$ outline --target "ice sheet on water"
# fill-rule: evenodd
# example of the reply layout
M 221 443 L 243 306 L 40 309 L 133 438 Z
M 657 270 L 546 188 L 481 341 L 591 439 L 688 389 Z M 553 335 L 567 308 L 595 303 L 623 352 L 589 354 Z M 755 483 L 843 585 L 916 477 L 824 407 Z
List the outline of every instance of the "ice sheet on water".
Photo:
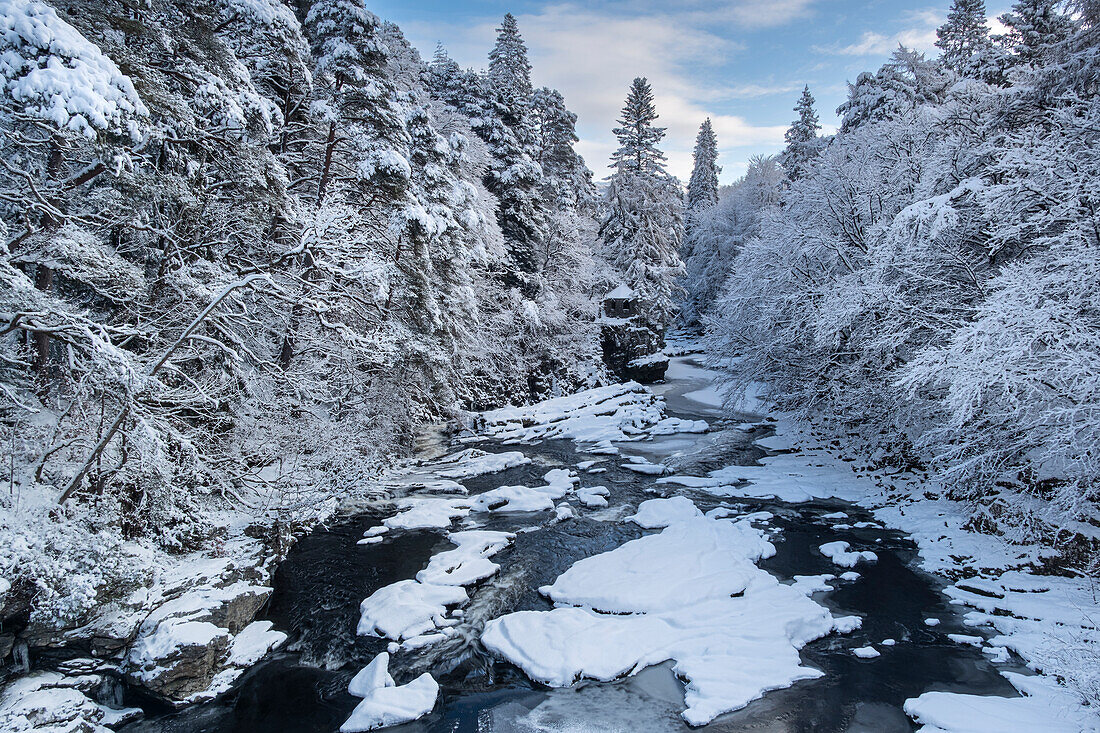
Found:
M 926 733 L 1005 733 L 1009 731 L 1056 733 L 1080 733 L 1100 731 L 1100 717 L 1088 709 L 1081 706 L 1077 698 L 1048 678 L 1004 672 L 1005 676 L 1025 697 L 986 696 L 936 691 L 924 693 L 918 697 L 906 700 L 904 710 L 915 721 L 923 726 L 920 730 Z
M 669 434 L 679 432 L 704 432 L 707 428 L 706 422 L 665 417 L 663 400 L 635 381 L 586 390 L 575 394 L 553 398 L 525 407 L 508 407 L 481 413 L 479 419 L 484 431 L 505 441 L 518 442 L 532 442 L 537 440 L 563 438 L 594 445 L 593 453 L 613 453 L 617 451 L 610 441 L 636 440 L 648 434 Z
M 538 590 L 559 605 L 581 606 L 609 613 L 657 613 L 713 598 L 727 598 L 741 593 L 760 572 L 753 561 L 774 555 L 775 548 L 759 531 L 744 523 L 705 519 L 692 504 L 694 517 L 674 519 L 665 531 L 630 541 L 613 550 L 578 561 L 552 583 Z
M 821 676 L 819 671 L 802 665 L 797 651 L 808 642 L 831 632 L 836 626 L 830 614 L 799 589 L 783 584 L 753 563 L 775 550 L 762 533 L 747 523 L 694 516 L 671 523 L 663 532 L 633 540 L 614 550 L 579 561 L 543 591 L 558 604 L 571 604 L 548 611 L 525 611 L 506 615 L 487 623 L 482 639 L 486 647 L 520 667 L 533 679 L 554 686 L 567 686 L 581 678 L 610 680 L 668 660 L 674 660 L 674 672 L 686 680 L 684 720 L 693 725 L 702 725 L 725 711 L 737 709 L 771 689 L 788 686 L 796 680 Z

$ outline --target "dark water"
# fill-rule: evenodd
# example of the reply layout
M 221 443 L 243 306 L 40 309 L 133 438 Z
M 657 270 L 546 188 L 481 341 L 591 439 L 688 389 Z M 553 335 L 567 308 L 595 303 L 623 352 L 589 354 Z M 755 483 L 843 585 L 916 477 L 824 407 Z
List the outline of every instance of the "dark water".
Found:
M 946 634 L 966 631 L 930 576 L 915 569 L 916 547 L 902 535 L 882 529 L 836 529 L 820 516 L 837 510 L 849 513 L 848 523 L 872 519 L 860 509 L 836 501 L 788 505 L 768 501 L 737 501 L 736 508 L 772 511 L 777 554 L 760 565 L 780 578 L 841 572 L 816 549 L 825 542 L 845 539 L 856 549 L 874 549 L 880 561 L 855 567 L 862 577 L 814 597 L 838 615 L 861 615 L 862 629 L 814 641 L 802 650 L 803 662 L 824 671 L 826 676 L 769 693 L 742 710 L 717 718 L 705 731 L 908 731 L 914 729 L 901 710 L 903 701 L 930 689 L 1013 695 L 1013 690 L 978 649 L 951 643 Z M 381 515 L 350 516 L 301 540 L 275 575 L 275 591 L 262 615 L 291 635 L 289 646 L 248 671 L 222 698 L 172 714 L 157 714 L 123 729 L 126 733 L 277 732 L 336 731 L 358 702 L 345 691 L 350 677 L 387 645 L 380 639 L 355 636 L 359 602 L 383 585 L 414 576 L 434 553 L 450 546 L 441 531 L 392 532 L 380 545 L 355 545 L 364 530 L 380 521 Z M 588 519 L 593 512 L 574 505 L 578 518 L 517 536 L 515 545 L 493 557 L 502 571 L 471 592 L 472 600 L 454 636 L 433 647 L 395 655 L 390 669 L 399 684 L 429 670 L 441 684 L 441 700 L 430 717 L 390 730 L 422 733 L 480 731 L 684 731 L 682 688 L 665 664 L 614 683 L 586 683 L 555 691 L 531 682 L 509 664 L 492 659 L 477 641 L 484 621 L 515 610 L 551 608 L 535 589 L 553 580 L 579 558 L 605 552 L 643 533 L 634 524 Z M 623 446 L 623 452 L 660 458 L 672 449 L 695 454 L 676 460 L 693 471 L 756 459 L 762 452 L 749 443 L 768 429 L 750 435 L 715 423 L 718 430 L 703 436 L 678 436 Z M 473 494 L 507 484 L 537 484 L 548 469 L 596 457 L 577 453 L 571 442 L 552 441 L 522 448 L 536 463 L 463 482 Z M 611 506 L 632 505 L 672 488 L 620 468 L 621 458 L 609 457 L 606 474 L 581 474 L 582 486 L 607 485 Z M 686 382 L 666 394 L 671 414 L 715 420 L 715 412 L 686 401 L 680 395 L 697 386 Z M 512 531 L 549 522 L 546 514 L 492 516 L 478 526 Z M 857 659 L 850 650 L 890 638 L 898 642 L 873 660 Z M 722 502 L 705 494 L 684 492 L 704 511 Z M 515 446 L 479 445 L 486 450 L 515 450 Z M 944 620 L 934 629 L 923 622 L 928 616 Z

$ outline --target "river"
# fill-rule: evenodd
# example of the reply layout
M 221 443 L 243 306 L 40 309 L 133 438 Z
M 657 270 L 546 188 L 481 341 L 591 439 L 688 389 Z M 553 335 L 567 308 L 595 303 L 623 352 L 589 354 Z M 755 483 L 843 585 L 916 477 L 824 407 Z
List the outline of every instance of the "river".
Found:
M 609 508 L 592 510 L 575 506 L 576 518 L 549 524 L 546 513 L 490 515 L 478 527 L 512 532 L 536 526 L 541 529 L 518 533 L 514 544 L 493 558 L 502 570 L 472 592 L 462 623 L 446 642 L 395 655 L 390 670 L 400 683 L 429 670 L 441 685 L 440 702 L 428 717 L 390 730 L 404 732 L 527 731 L 685 731 L 683 687 L 667 662 L 613 683 L 585 682 L 555 690 L 529 681 L 518 668 L 492 657 L 479 643 L 483 622 L 509 612 L 553 608 L 535 589 L 551 582 L 577 560 L 610 550 L 647 532 L 636 525 L 616 520 L 656 494 L 683 493 L 704 511 L 723 504 L 744 512 L 770 511 L 776 554 L 759 565 L 780 579 L 840 571 L 816 548 L 840 539 L 858 548 L 873 548 L 879 562 L 859 566 L 860 578 L 812 596 L 838 616 L 861 615 L 863 627 L 847 635 L 830 634 L 801 649 L 802 663 L 824 671 L 824 676 L 770 692 L 738 711 L 722 715 L 701 729 L 708 731 L 913 731 L 901 707 L 904 701 L 930 689 L 1012 695 L 1012 688 L 977 648 L 952 642 L 947 634 L 968 632 L 940 590 L 940 581 L 916 568 L 916 546 L 902 534 L 882 528 L 863 508 L 832 499 L 790 504 L 768 499 L 727 500 L 655 482 L 655 478 L 623 469 L 620 460 L 603 460 L 606 473 L 581 475 L 582 485 L 607 485 Z M 350 677 L 387 646 L 384 639 L 355 636 L 360 601 L 383 586 L 415 576 L 433 554 L 451 546 L 440 529 L 392 532 L 379 544 L 359 545 L 355 542 L 387 515 L 380 509 L 352 512 L 299 541 L 275 574 L 275 591 L 262 615 L 291 636 L 288 645 L 247 672 L 230 692 L 213 701 L 172 713 L 146 705 L 148 718 L 121 729 L 127 733 L 275 732 L 336 731 L 359 701 L 345 691 Z M 709 421 L 712 430 L 702 434 L 677 434 L 629 444 L 630 452 L 693 473 L 732 464 L 750 465 L 767 452 L 752 442 L 771 433 L 769 422 L 751 415 L 730 415 L 688 396 L 705 394 L 712 386 L 711 378 L 693 356 L 676 357 L 667 382 L 653 389 L 666 399 L 668 415 Z M 472 495 L 501 485 L 535 484 L 546 471 L 608 456 L 589 456 L 570 441 L 554 440 L 519 447 L 532 463 L 463 481 Z M 897 642 L 876 659 L 858 658 L 851 650 L 890 638 Z M 473 446 L 492 453 L 517 449 L 487 439 Z M 839 511 L 850 517 L 843 524 L 823 518 Z M 942 619 L 938 627 L 925 624 L 929 617 Z

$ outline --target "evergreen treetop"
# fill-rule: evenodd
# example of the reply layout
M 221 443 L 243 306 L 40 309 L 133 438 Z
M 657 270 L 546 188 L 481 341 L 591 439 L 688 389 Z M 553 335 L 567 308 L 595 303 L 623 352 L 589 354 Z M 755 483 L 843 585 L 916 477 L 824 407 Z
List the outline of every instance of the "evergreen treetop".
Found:
M 509 107 L 526 104 L 532 92 L 531 67 L 527 55 L 527 48 L 519 32 L 517 20 L 512 14 L 507 13 L 497 31 L 497 42 L 489 54 L 489 66 L 488 75 L 493 87 Z
M 693 154 L 694 164 L 687 191 L 687 203 L 689 211 L 708 207 L 718 201 L 718 174 L 722 171 L 716 162 L 718 155 L 717 139 L 711 121 L 708 117 L 702 124 L 698 133 Z
M 664 176 L 666 157 L 656 146 L 665 136 L 666 128 L 654 126 L 657 116 L 652 89 L 646 77 L 638 77 L 633 80 L 629 94 L 618 121 L 620 126 L 613 130 L 621 146 L 612 156 L 611 161 L 619 173 L 632 173 L 650 176 Z

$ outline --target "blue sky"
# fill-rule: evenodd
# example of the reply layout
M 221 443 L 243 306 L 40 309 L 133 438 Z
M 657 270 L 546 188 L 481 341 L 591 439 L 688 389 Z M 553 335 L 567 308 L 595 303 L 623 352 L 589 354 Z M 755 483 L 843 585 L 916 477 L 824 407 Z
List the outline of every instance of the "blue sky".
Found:
M 777 153 L 794 114 L 792 109 L 803 84 L 809 84 L 827 132 L 836 127 L 835 109 L 846 97 L 846 83 L 864 70 L 876 70 L 900 42 L 934 55 L 935 28 L 943 21 L 950 1 L 820 0 L 597 0 L 585 3 L 520 0 L 367 0 L 367 7 L 383 18 L 396 22 L 427 59 L 440 40 L 461 65 L 483 69 L 502 15 L 512 11 L 529 48 L 535 85 L 559 88 L 570 108 L 578 114 L 579 149 L 598 178 L 606 175 L 606 160 L 616 145 L 611 131 L 633 76 L 648 76 L 655 92 L 661 123 L 669 128 L 664 144 L 671 172 L 686 180 L 691 168 L 691 151 L 699 124 L 710 115 L 719 137 L 724 184 L 741 176 L 752 153 Z M 991 18 L 1006 10 L 1012 0 L 986 2 Z

